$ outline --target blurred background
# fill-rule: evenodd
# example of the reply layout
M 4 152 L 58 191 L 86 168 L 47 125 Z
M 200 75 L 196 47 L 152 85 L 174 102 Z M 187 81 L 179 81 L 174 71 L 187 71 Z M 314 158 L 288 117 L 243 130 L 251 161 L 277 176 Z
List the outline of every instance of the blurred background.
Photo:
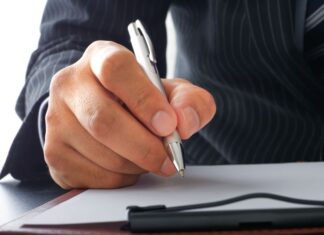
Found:
M 19 0 L 11 0 L 9 1 L 0 1 L 0 63 L 1 73 L 0 78 L 2 82 L 0 86 L 0 170 L 2 168 L 12 141 L 18 130 L 21 122 L 15 112 L 15 102 L 24 83 L 26 70 L 30 55 L 36 49 L 39 36 L 39 27 L 43 11 L 46 1 L 42 0 L 25 1 Z M 168 36 L 168 47 L 167 51 L 168 63 L 168 77 L 172 76 L 174 67 L 175 47 L 175 36 L 171 18 L 168 14 L 167 20 Z
M 39 36 L 39 24 L 42 16 L 42 12 L 46 1 L 42 0 L 25 1 L 19 0 L 11 0 L 9 1 L 0 1 L 0 66 L 1 70 L 0 77 L 1 81 L 0 90 L 0 168 L 2 168 L 12 141 L 20 126 L 21 122 L 16 114 L 14 109 L 16 100 L 24 83 L 25 73 L 30 55 L 37 45 Z

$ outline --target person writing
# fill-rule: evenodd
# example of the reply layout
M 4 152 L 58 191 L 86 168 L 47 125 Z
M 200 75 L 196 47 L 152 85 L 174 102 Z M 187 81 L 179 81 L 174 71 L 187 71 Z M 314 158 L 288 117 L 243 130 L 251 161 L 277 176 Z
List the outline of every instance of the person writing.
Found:
M 174 175 L 176 171 L 164 147 L 161 139 L 177 129 L 184 142 L 186 152 L 185 161 L 189 164 L 232 164 L 322 160 L 324 139 L 323 78 L 322 23 L 318 18 L 322 8 L 318 1 L 307 1 L 302 15 L 299 1 L 153 1 L 144 0 L 86 1 L 48 0 L 41 25 L 41 36 L 38 48 L 33 54 L 28 68 L 26 83 L 17 103 L 17 111 L 24 122 L 12 146 L 1 176 L 11 173 L 15 178 L 23 180 L 42 180 L 49 176 L 63 188 L 115 188 L 134 184 L 142 173 L 150 172 L 163 176 Z M 148 79 L 130 49 L 127 25 L 138 18 L 145 23 L 155 46 L 160 74 L 165 76 L 165 57 L 166 39 L 165 18 L 168 11 L 172 14 L 177 34 L 176 79 L 165 79 L 163 83 L 168 99 L 164 98 Z M 40 143 L 37 128 L 38 118 L 44 121 L 44 149 Z M 300 28 L 299 19 L 304 19 L 307 27 L 298 34 Z M 47 98 L 49 107 L 40 108 Z

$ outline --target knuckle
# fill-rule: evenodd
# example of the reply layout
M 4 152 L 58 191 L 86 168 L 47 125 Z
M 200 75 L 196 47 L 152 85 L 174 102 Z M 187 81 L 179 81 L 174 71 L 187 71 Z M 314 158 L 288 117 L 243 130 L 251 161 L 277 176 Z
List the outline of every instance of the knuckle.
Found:
M 84 55 L 91 56 L 91 55 L 99 50 L 112 46 L 116 46 L 117 43 L 115 43 L 111 41 L 100 40 L 96 40 L 89 44 L 85 51 Z
M 213 116 L 215 114 L 216 110 L 216 104 L 214 98 L 209 92 L 205 91 L 204 93 L 204 97 L 206 104 L 207 107 L 209 107 L 210 112 L 212 115 Z
M 65 184 L 59 180 L 54 180 L 56 183 L 57 184 L 63 189 L 65 190 L 69 190 L 73 188 L 72 187 Z
M 89 45 L 87 49 L 89 51 L 90 49 L 90 51 L 95 49 L 99 47 L 102 47 L 105 41 L 101 40 L 98 40 L 94 41 Z
M 97 71 L 99 76 L 103 80 L 104 84 L 108 88 L 112 87 L 113 88 L 116 81 L 116 80 L 120 79 L 120 74 L 126 71 L 127 71 L 130 66 L 135 62 L 135 58 L 133 54 L 129 50 L 122 48 L 117 47 L 113 49 L 111 49 L 107 52 L 102 52 L 104 53 L 104 57 L 100 66 L 99 67 L 99 71 Z
M 176 77 L 177 78 L 167 79 L 168 80 L 176 84 L 178 84 L 178 86 L 189 86 L 187 85 L 191 86 L 193 85 L 192 82 L 188 81 L 187 79 Z
M 68 67 L 62 69 L 57 72 L 52 78 L 50 85 L 50 93 L 55 93 L 59 91 L 62 91 L 66 86 L 68 81 L 72 74 L 72 66 L 68 66 Z
M 60 177 L 64 183 L 68 184 L 70 187 L 71 188 L 91 188 L 86 186 L 86 180 L 76 176 L 69 171 L 65 171 L 63 172 L 59 172 L 60 176 Z M 87 173 L 83 172 L 84 175 Z
M 58 183 L 56 180 L 56 182 L 61 188 L 65 190 L 69 190 L 73 188 L 72 187 L 67 185 L 62 182 L 59 181 Z
M 66 190 L 72 189 L 72 187 L 64 183 L 61 177 L 54 171 L 50 170 L 49 172 L 50 172 L 51 177 L 57 185 L 58 185 L 62 188 Z
M 47 142 L 45 142 L 44 151 L 44 158 L 46 163 L 49 167 L 50 168 L 57 170 L 61 169 L 63 164 L 62 161 L 62 160 L 59 155 L 58 153 L 57 155 L 57 150 L 56 146 L 52 146 L 54 145 Z
M 66 127 L 67 127 L 69 121 L 68 121 L 67 117 L 64 112 L 61 112 L 64 110 L 63 106 L 61 102 L 57 100 L 54 100 L 51 96 L 48 103 L 48 107 L 46 111 L 44 116 L 44 120 L 46 128 L 45 127 L 46 131 L 45 133 L 47 139 L 49 135 L 52 138 L 58 139 L 67 131 Z M 67 120 L 63 122 L 62 121 L 63 119 Z
M 86 52 L 91 51 L 95 51 L 99 49 L 110 47 L 122 47 L 121 45 L 112 41 L 106 40 L 96 40 L 92 42 L 88 45 L 88 46 L 86 50 Z
M 59 178 L 55 178 L 52 176 L 53 179 L 56 183 L 57 184 L 63 189 L 68 190 L 73 189 L 74 186 L 72 184 L 71 186 L 66 184 L 67 183 L 62 182 L 64 181 Z
M 216 104 L 213 96 L 211 93 L 204 89 L 199 87 L 195 88 L 198 89 L 196 93 L 198 94 L 199 104 L 200 104 L 198 110 L 200 110 L 200 112 L 198 113 L 205 114 L 201 116 L 206 118 L 203 118 L 209 120 L 215 115 L 216 111 Z
M 100 139 L 106 138 L 108 136 L 107 133 L 109 133 L 113 130 L 115 125 L 116 125 L 116 120 L 115 116 L 112 111 L 108 113 L 108 114 L 101 109 L 97 109 L 89 113 L 88 120 L 88 126 L 90 133 L 91 133 L 96 137 Z
M 60 123 L 56 113 L 53 109 L 49 107 L 45 114 L 45 119 L 46 127 L 48 130 L 50 126 L 56 126 L 56 128 L 59 123 Z

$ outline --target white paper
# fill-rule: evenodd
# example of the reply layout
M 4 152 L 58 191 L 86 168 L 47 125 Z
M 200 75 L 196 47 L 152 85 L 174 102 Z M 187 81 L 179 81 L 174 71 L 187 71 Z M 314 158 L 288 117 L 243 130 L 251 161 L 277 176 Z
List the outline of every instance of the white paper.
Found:
M 88 190 L 42 213 L 28 221 L 26 224 L 44 225 L 89 223 L 122 221 L 127 220 L 127 212 L 126 207 L 130 205 L 148 206 L 149 205 L 163 204 L 171 206 L 215 201 L 248 193 L 265 192 L 306 199 L 320 200 L 324 200 L 324 163 L 289 163 L 287 164 L 242 165 L 208 166 L 197 166 L 187 167 L 186 174 L 184 178 L 177 176 L 170 178 L 164 178 L 148 174 L 142 177 L 136 185 L 127 188 L 108 190 Z M 216 209 L 246 209 L 269 208 L 293 208 L 301 206 L 267 199 L 254 199 L 225 206 L 219 207 Z

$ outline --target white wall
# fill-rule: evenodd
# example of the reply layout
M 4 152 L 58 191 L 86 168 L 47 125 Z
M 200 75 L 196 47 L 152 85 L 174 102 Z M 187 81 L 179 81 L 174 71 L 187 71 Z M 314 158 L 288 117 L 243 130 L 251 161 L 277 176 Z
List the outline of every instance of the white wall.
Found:
M 6 1 L 0 1 L 0 80 L 1 78 L 0 87 L 0 168 L 1 168 L 5 160 L 11 143 L 21 123 L 14 110 L 16 99 L 24 82 L 25 73 L 30 54 L 36 47 L 39 35 L 39 26 L 45 2 L 45 0 L 34 0 L 30 1 L 16 0 L 8 0 Z

